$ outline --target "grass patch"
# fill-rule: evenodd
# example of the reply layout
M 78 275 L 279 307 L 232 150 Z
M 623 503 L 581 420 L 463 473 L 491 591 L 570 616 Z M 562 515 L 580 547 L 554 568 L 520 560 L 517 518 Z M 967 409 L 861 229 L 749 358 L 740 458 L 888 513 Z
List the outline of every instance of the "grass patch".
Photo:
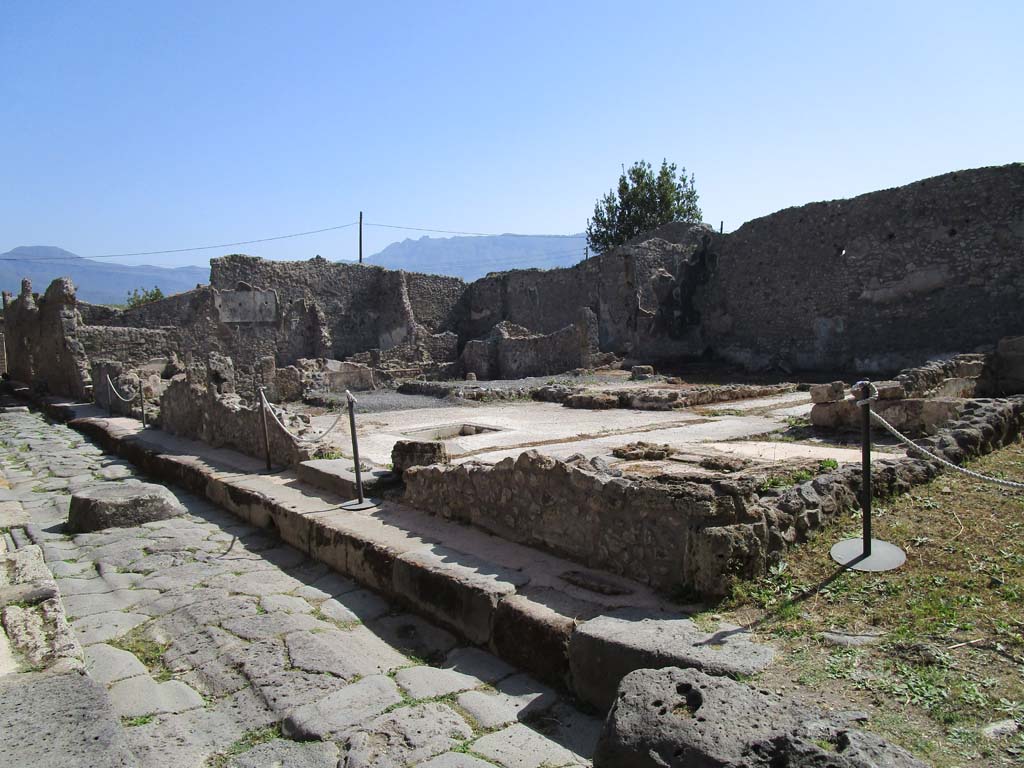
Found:
M 151 714 L 133 717 L 122 717 L 121 720 L 123 726 L 128 727 L 136 727 L 148 724 L 154 720 L 155 716 Z
M 173 678 L 173 672 L 168 668 L 163 659 L 163 654 L 170 645 L 158 643 L 144 635 L 144 630 L 137 628 L 131 631 L 122 638 L 110 640 L 109 644 L 115 647 L 133 654 L 149 671 L 154 680 L 158 682 L 164 682 Z
M 843 571 L 828 557 L 831 545 L 841 538 L 860 535 L 860 511 L 830 526 L 809 542 L 789 551 L 786 562 L 772 568 L 763 578 L 735 583 L 728 599 L 712 609 L 716 618 L 751 627 L 754 632 L 771 639 L 781 652 L 772 667 L 752 679 L 760 687 L 810 694 L 837 709 L 862 709 L 871 715 L 867 727 L 903 746 L 938 768 L 1024 764 L 1024 734 L 989 740 L 979 734 L 983 726 L 1009 717 L 1024 725 L 1024 495 L 960 475 L 948 473 L 902 496 L 880 502 L 874 522 L 875 536 L 904 548 L 909 559 L 902 569 L 880 574 Z M 974 470 L 1024 480 L 1024 445 L 1019 442 L 970 464 Z M 824 631 L 881 634 L 880 643 L 856 648 L 834 647 L 822 641 Z
M 814 473 L 807 469 L 799 469 L 782 474 L 771 474 L 763 481 L 758 486 L 758 491 L 762 493 L 771 489 L 786 487 L 794 485 L 808 481 L 814 478 Z
M 230 745 L 223 751 L 210 756 L 206 763 L 206 768 L 224 768 L 231 758 L 247 751 L 260 744 L 281 738 L 281 731 L 280 724 L 248 731 L 241 737 Z

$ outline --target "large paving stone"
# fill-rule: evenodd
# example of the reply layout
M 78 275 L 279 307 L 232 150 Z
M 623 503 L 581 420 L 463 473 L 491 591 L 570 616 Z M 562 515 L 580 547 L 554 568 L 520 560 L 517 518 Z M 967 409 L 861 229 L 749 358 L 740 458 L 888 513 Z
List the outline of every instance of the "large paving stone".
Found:
M 86 647 L 84 654 L 85 671 L 97 682 L 107 685 L 127 678 L 148 674 L 147 668 L 131 653 L 106 644 L 99 643 Z
M 529 727 L 518 723 L 482 737 L 473 743 L 471 748 L 476 753 L 505 768 L 545 768 L 549 766 L 565 766 L 576 762 L 576 758 L 570 751 Z
M 293 768 L 337 768 L 339 760 L 339 750 L 336 744 L 328 742 L 314 742 L 302 743 L 281 739 L 276 739 L 259 745 L 228 760 L 225 768 L 268 768 L 274 766 Z
M 569 654 L 573 688 L 580 697 L 603 710 L 613 703 L 619 682 L 632 671 L 639 669 L 670 667 L 693 668 L 715 675 L 737 676 L 754 674 L 764 669 L 775 658 L 772 646 L 752 642 L 746 632 L 737 627 L 724 627 L 718 632 L 710 633 L 702 631 L 690 619 L 668 616 L 651 617 L 642 611 L 626 609 L 582 623 L 570 637 Z
M 380 717 L 348 736 L 339 768 L 402 768 L 448 751 L 472 735 L 472 730 L 465 720 L 449 707 L 440 703 L 429 703 L 417 706 L 403 707 Z
M 129 678 L 113 684 L 109 691 L 115 711 L 123 717 L 133 717 L 151 714 L 179 713 L 192 709 L 201 708 L 204 704 L 204 700 L 198 693 L 182 682 L 175 680 L 158 683 L 146 675 Z
M 148 616 L 131 612 L 113 611 L 106 613 L 93 614 L 72 622 L 72 626 L 82 646 L 86 646 L 94 643 L 105 642 L 121 637 L 137 626 L 149 620 Z
M 495 764 L 467 754 L 450 752 L 438 756 L 419 764 L 416 768 L 492 768 Z
M 484 682 L 476 677 L 458 672 L 452 669 L 441 669 L 424 665 L 406 668 L 399 670 L 394 679 L 407 695 L 414 699 L 424 699 L 438 697 L 469 690 L 482 686 Z
M 378 675 L 365 678 L 319 700 L 310 702 L 294 709 L 282 722 L 282 731 L 285 736 L 296 740 L 328 739 L 344 731 L 369 721 L 389 707 L 402 701 L 402 697 L 395 683 L 387 677 Z
M 296 632 L 288 634 L 285 639 L 292 666 L 306 671 L 332 674 L 350 681 L 355 677 L 385 674 L 410 663 L 405 657 L 376 635 L 360 625 L 350 630 L 330 630 L 316 633 Z
M 486 683 L 494 683 L 515 673 L 516 669 L 498 657 L 479 649 L 468 646 L 453 649 L 444 660 L 443 668 L 448 669 L 478 678 Z
M 458 696 L 457 704 L 470 715 L 482 729 L 492 729 L 523 720 L 534 718 L 552 707 L 558 700 L 553 690 L 524 674 L 520 674 L 508 678 L 500 683 L 494 692 L 488 691 L 469 691 Z
M 63 600 L 68 617 L 74 619 L 86 617 L 91 615 L 126 610 L 140 603 L 159 597 L 161 593 L 157 590 L 139 589 L 115 589 L 117 590 L 102 593 L 69 595 L 65 596 Z
M 81 674 L 73 673 L 57 675 L 29 673 L 0 677 L 0 765 L 12 767 L 53 768 L 125 768 L 135 765 L 135 760 L 127 746 L 122 728 L 102 685 Z
M 234 634 L 246 640 L 259 640 L 282 636 L 291 632 L 312 630 L 323 631 L 329 631 L 333 629 L 333 625 L 318 620 L 309 615 L 303 614 L 268 613 L 223 621 L 223 627 Z
M 68 530 L 80 532 L 94 531 L 114 527 L 126 527 L 137 526 L 147 522 L 184 515 L 186 510 L 173 493 L 163 486 L 147 484 L 108 483 L 77 491 L 72 495 L 68 521 Z
M 754 689 L 728 678 L 710 676 L 693 669 L 666 668 L 637 670 L 622 680 L 613 708 L 606 719 L 594 757 L 594 768 L 682 768 L 693 765 L 708 766 L 744 765 L 748 768 L 775 768 L 779 766 L 813 766 L 817 768 L 925 768 L 925 764 L 876 736 L 829 722 L 821 712 L 808 708 L 802 703 Z
M 450 633 L 419 617 L 408 613 L 401 613 L 396 615 L 388 615 L 367 623 L 367 627 L 375 634 L 391 646 L 406 654 L 432 662 L 441 661 L 457 643 L 457 639 Z

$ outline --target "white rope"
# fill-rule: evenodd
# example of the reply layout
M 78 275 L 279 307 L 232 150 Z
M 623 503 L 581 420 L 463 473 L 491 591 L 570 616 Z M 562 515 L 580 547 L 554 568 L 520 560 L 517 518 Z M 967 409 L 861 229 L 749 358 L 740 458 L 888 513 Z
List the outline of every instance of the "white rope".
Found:
M 935 455 L 912 441 L 897 430 L 881 416 L 872 410 L 871 415 L 891 434 L 911 449 L 919 452 L 948 468 L 979 480 L 985 481 L 1006 487 L 1019 490 L 1024 489 L 1024 483 L 1006 480 L 985 475 L 962 467 L 942 457 Z
M 295 442 L 302 442 L 302 439 L 291 432 L 278 416 L 274 409 L 269 404 L 262 389 L 259 390 L 261 399 L 263 405 L 271 415 L 280 428 Z
M 315 437 L 299 437 L 292 433 L 285 425 L 278 415 L 277 410 L 266 398 L 265 393 L 261 388 L 260 394 L 263 404 L 269 411 L 274 419 L 284 432 L 296 442 L 314 443 L 320 443 L 338 426 L 345 414 L 344 410 L 341 411 L 333 423 L 325 430 Z M 280 413 L 285 414 L 282 408 Z
M 134 393 L 129 397 L 127 398 L 121 395 L 118 391 L 116 386 L 113 382 L 108 373 L 106 376 L 110 389 L 118 398 L 124 402 L 131 403 L 136 397 L 138 393 Z

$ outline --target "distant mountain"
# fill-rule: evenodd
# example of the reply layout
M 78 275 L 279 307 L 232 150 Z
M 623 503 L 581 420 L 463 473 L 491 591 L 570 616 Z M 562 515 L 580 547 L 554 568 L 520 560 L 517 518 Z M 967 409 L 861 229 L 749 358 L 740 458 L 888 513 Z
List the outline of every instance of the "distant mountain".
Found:
M 573 265 L 585 258 L 585 235 L 522 235 L 504 234 L 493 236 L 461 236 L 446 238 L 423 237 L 394 243 L 367 259 L 368 263 L 393 269 L 455 276 L 471 281 L 493 272 L 536 267 L 546 269 Z
M 0 255 L 0 288 L 16 295 L 20 292 L 21 280 L 26 277 L 32 280 L 34 292 L 43 293 L 53 279 L 64 276 L 70 277 L 77 289 L 78 298 L 87 302 L 101 304 L 121 304 L 125 302 L 127 294 L 137 288 L 152 289 L 155 285 L 166 295 L 183 292 L 209 282 L 210 272 L 209 267 L 190 266 L 171 268 L 144 265 L 132 266 L 105 262 L 83 258 L 63 249 L 51 246 L 20 246 Z

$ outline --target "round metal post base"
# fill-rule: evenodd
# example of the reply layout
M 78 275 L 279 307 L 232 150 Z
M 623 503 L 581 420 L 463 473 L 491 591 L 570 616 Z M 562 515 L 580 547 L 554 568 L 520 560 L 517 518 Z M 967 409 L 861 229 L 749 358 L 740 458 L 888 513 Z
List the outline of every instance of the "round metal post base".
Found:
M 361 511 L 375 508 L 379 506 L 378 502 L 367 498 L 360 502 L 358 499 L 353 499 L 345 502 L 339 505 L 340 509 L 351 511 Z
M 883 572 L 897 569 L 905 563 L 906 555 L 904 551 L 893 544 L 875 539 L 871 539 L 871 554 L 865 558 L 863 551 L 863 538 L 848 538 L 837 543 L 830 549 L 830 555 L 834 561 L 853 570 L 869 572 Z

